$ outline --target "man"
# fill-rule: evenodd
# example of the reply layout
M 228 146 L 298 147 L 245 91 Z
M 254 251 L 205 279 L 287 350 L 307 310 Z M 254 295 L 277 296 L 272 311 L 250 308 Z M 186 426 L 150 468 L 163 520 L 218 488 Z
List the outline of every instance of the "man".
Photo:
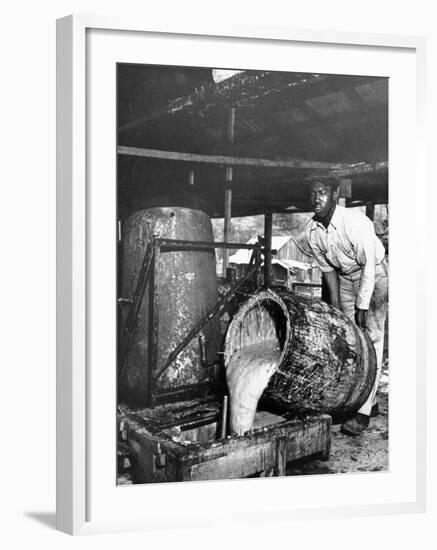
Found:
M 358 435 L 367 428 L 371 414 L 377 414 L 376 393 L 381 373 L 384 339 L 384 328 L 387 309 L 388 289 L 388 281 L 384 247 L 376 236 L 373 224 L 369 218 L 359 211 L 337 205 L 339 181 L 335 176 L 329 174 L 310 176 L 305 180 L 310 196 L 310 200 L 314 215 L 307 225 L 306 234 L 309 245 L 316 260 L 321 269 L 327 288 L 331 305 L 339 309 L 362 329 L 368 333 L 374 345 L 377 361 L 377 373 L 375 383 L 368 399 L 358 412 L 341 427 L 342 432 L 351 435 Z

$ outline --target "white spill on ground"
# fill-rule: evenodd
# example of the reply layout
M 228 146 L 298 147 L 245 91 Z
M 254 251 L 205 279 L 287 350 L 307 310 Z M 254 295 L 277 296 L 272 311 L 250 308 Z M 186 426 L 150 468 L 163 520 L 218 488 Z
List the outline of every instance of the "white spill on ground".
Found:
M 232 356 L 227 366 L 226 375 L 230 396 L 230 423 L 231 433 L 241 435 L 250 430 L 253 425 L 258 402 L 271 377 L 275 371 L 280 357 L 280 350 L 277 340 L 268 340 L 246 346 L 235 352 Z

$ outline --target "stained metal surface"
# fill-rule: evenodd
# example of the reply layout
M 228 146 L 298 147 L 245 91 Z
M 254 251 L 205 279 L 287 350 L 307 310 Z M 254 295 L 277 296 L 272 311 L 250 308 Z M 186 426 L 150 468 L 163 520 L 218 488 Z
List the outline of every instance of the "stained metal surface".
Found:
M 125 359 L 123 372 L 120 378 L 120 398 L 127 403 L 146 406 L 157 399 L 159 393 L 182 388 L 189 393 L 191 386 L 213 385 L 217 379 L 217 366 L 205 367 L 202 361 L 201 351 L 197 338 L 193 338 L 174 360 L 164 374 L 158 380 L 153 377 L 162 367 L 171 351 L 186 337 L 190 330 L 214 305 L 218 299 L 215 272 L 215 256 L 213 250 L 161 250 L 156 246 L 154 276 L 150 281 L 138 311 L 137 321 Z M 122 269 L 122 292 L 125 297 L 131 296 L 135 287 L 147 244 L 152 241 L 154 235 L 161 238 L 213 241 L 211 220 L 202 212 L 188 209 L 161 208 L 140 211 L 130 217 L 125 227 L 124 250 Z M 205 339 L 206 356 L 209 364 L 217 359 L 220 335 L 218 320 L 214 318 L 201 329 Z M 148 345 L 153 342 L 153 349 Z
M 370 338 L 335 308 L 320 300 L 313 300 L 285 291 L 266 290 L 256 294 L 245 303 L 231 321 L 225 343 L 225 364 L 228 368 L 235 353 L 244 358 L 245 348 L 249 349 L 254 342 L 267 346 L 273 330 L 281 351 L 277 366 L 264 391 L 264 398 L 284 410 L 313 410 L 328 413 L 349 413 L 357 411 L 368 397 L 374 382 L 376 373 L 376 355 Z

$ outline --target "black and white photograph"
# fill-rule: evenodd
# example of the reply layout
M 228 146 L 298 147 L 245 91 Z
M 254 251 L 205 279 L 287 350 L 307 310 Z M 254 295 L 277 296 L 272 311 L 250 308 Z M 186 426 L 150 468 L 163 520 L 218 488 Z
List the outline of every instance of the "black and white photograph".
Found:
M 4 425 L 1 547 L 51 550 L 78 545 L 84 550 L 97 547 L 193 550 L 313 548 L 328 550 L 428 549 L 437 538 L 436 460 L 437 372 L 434 217 L 437 202 L 434 165 L 437 118 L 437 39 L 431 3 L 421 0 L 401 7 L 394 0 L 366 2 L 360 10 L 346 0 L 299 2 L 270 1 L 202 3 L 193 0 L 160 2 L 97 0 L 58 2 L 19 0 L 3 9 L 3 193 L 2 345 Z
M 389 471 L 389 378 L 388 329 L 389 237 L 388 78 L 383 76 L 285 72 L 225 68 L 117 63 L 117 218 L 113 224 L 117 248 L 117 342 L 107 342 L 117 349 L 117 485 Z

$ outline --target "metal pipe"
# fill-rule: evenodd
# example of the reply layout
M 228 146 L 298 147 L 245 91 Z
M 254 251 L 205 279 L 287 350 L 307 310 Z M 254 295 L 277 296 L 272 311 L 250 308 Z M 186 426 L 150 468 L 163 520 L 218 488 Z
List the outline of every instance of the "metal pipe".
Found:
M 118 369 L 119 367 L 118 377 L 120 378 L 124 370 L 124 363 L 127 351 L 133 334 L 136 321 L 143 298 L 146 286 L 148 282 L 149 278 L 153 277 L 153 267 L 155 251 L 154 242 L 153 241 L 147 245 L 138 279 L 134 292 L 124 329 L 122 335 L 120 345 L 118 351 Z
M 227 242 L 201 241 L 193 241 L 173 239 L 157 238 L 155 243 L 162 248 L 178 248 L 182 250 L 185 248 L 196 249 L 213 249 L 218 248 L 241 249 L 252 249 L 261 248 L 260 243 L 254 244 L 231 243 Z
M 221 424 L 221 439 L 226 439 L 227 429 L 228 407 L 228 396 L 224 394 L 223 401 L 222 409 Z

